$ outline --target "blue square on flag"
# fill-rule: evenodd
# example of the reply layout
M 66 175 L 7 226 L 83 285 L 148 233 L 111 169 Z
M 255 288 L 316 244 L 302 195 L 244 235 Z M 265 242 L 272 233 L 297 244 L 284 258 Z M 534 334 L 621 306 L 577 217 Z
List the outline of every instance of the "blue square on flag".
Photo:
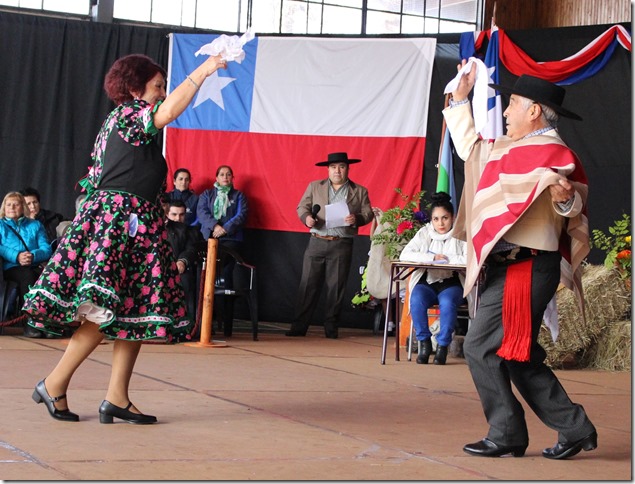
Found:
M 242 46 L 246 56 L 242 62 L 227 62 L 227 69 L 220 69 L 206 79 L 201 85 L 191 104 L 181 116 L 171 123 L 171 127 L 187 129 L 200 129 L 226 131 L 249 131 L 253 92 L 258 39 L 256 38 Z M 202 54 L 195 56 L 196 52 L 203 46 L 213 41 L 219 35 L 201 34 L 174 34 L 172 38 L 172 61 L 170 75 L 170 86 L 172 90 L 183 82 L 190 73 L 206 60 L 208 56 Z

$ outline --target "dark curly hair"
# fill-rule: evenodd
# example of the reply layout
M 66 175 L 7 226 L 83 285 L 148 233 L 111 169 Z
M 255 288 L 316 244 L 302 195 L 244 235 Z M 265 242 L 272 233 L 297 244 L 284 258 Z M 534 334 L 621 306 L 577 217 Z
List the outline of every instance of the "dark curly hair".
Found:
M 141 54 L 132 54 L 120 58 L 115 61 L 106 75 L 104 82 L 104 88 L 108 97 L 117 104 L 132 101 L 134 98 L 131 91 L 144 93 L 146 84 L 158 73 L 161 73 L 164 79 L 167 75 L 166 71 L 149 57 Z
M 431 202 L 430 210 L 431 214 L 435 207 L 439 207 L 444 209 L 454 217 L 454 207 L 451 202 L 451 196 L 444 192 L 437 192 L 431 196 L 432 204 Z

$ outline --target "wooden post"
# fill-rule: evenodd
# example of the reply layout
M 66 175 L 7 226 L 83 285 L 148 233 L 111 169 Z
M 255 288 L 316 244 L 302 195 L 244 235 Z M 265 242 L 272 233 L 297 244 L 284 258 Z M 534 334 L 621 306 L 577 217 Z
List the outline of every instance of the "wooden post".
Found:
M 202 347 L 226 347 L 229 345 L 222 343 L 214 343 L 211 338 L 212 330 L 212 321 L 214 297 L 214 292 L 216 269 L 216 264 L 218 245 L 218 240 L 210 237 L 208 240 L 206 264 L 203 295 L 203 302 L 201 320 L 200 341 L 195 343 L 186 343 L 185 346 Z

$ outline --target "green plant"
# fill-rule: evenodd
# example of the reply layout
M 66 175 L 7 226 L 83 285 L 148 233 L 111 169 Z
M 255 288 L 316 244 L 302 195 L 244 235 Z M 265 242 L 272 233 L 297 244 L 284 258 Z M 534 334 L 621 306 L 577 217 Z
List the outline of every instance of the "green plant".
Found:
M 608 228 L 609 235 L 597 229 L 592 230 L 592 247 L 598 248 L 606 252 L 604 263 L 607 268 L 617 267 L 622 277 L 626 279 L 631 277 L 631 242 L 630 215 L 623 214 L 622 219 L 615 221 L 613 225 Z
M 429 209 L 430 203 L 422 202 L 425 193 L 424 189 L 411 196 L 404 194 L 400 188 L 395 188 L 395 191 L 400 195 L 403 202 L 403 206 L 399 205 L 383 212 L 380 221 L 384 228 L 381 232 L 371 237 L 373 243 L 385 245 L 385 253 L 388 259 L 393 260 L 398 260 L 401 251 L 423 225 L 429 221 L 429 217 L 426 211 L 419 210 L 419 205 L 423 204 L 425 209 Z
M 368 268 L 366 266 L 362 275 L 361 282 L 361 290 L 356 292 L 351 301 L 353 308 L 365 310 L 371 310 L 375 308 L 380 302 L 370 294 L 367 288 L 367 272 Z

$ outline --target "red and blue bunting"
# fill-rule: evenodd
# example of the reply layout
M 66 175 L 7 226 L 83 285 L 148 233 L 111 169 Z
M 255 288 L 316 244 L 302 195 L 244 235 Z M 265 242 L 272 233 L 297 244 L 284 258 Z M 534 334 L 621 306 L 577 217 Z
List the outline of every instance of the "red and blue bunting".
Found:
M 524 74 L 532 75 L 560 85 L 571 85 L 582 81 L 591 77 L 603 68 L 609 60 L 618 44 L 630 52 L 631 48 L 631 33 L 621 25 L 614 25 L 607 30 L 574 55 L 561 60 L 543 62 L 534 60 L 510 39 L 503 29 L 498 29 L 499 56 L 500 60 L 509 72 L 517 76 Z M 460 57 L 466 59 L 476 54 L 481 48 L 485 38 L 490 38 L 492 29 L 486 31 L 476 32 L 468 32 L 461 35 L 460 44 Z

